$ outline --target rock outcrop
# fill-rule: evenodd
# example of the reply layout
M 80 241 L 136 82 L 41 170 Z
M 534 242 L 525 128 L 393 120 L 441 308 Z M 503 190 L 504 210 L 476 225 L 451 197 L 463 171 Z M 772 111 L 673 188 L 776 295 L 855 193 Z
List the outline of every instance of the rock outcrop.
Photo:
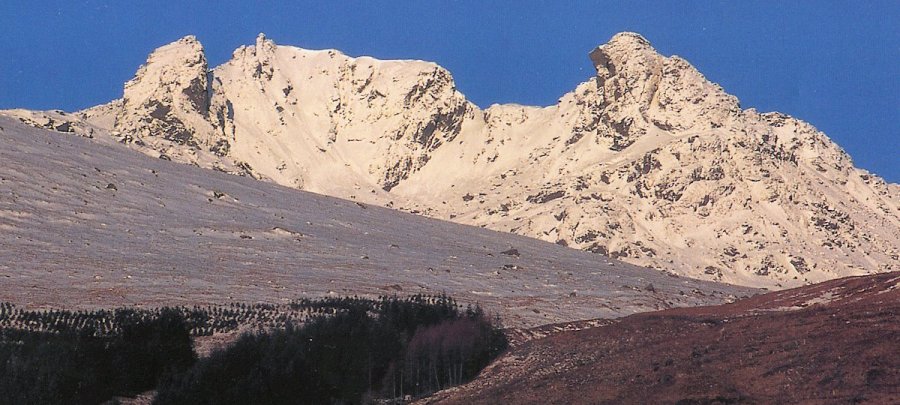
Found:
M 115 129 L 126 135 L 141 139 L 159 137 L 176 144 L 194 146 L 208 146 L 213 140 L 213 129 L 209 122 L 208 66 L 202 45 L 192 35 L 155 50 L 140 68 L 133 79 L 125 84 L 123 107 L 116 119 Z
M 844 276 L 900 269 L 900 188 L 854 166 L 841 149 L 811 125 L 782 114 L 742 110 L 736 98 L 708 80 L 681 57 L 660 55 L 640 34 L 623 33 L 589 53 L 597 74 L 561 97 L 558 104 L 544 108 L 497 104 L 482 111 L 457 91 L 450 73 L 433 63 L 418 61 L 382 61 L 367 57 L 352 58 L 334 50 L 314 51 L 278 45 L 261 35 L 254 45 L 236 49 L 231 60 L 209 72 L 201 45 L 191 36 L 156 50 L 126 87 L 123 101 L 103 108 L 116 110 L 113 133 L 125 142 L 140 143 L 168 157 L 206 167 L 228 168 L 288 186 L 538 238 L 678 274 L 754 286 L 785 287 Z M 94 109 L 80 115 L 98 128 L 110 113 Z
M 0 301 L 31 309 L 62 308 L 88 310 L 126 306 L 186 306 L 247 302 L 284 305 L 303 297 L 450 294 L 464 304 L 478 304 L 502 317 L 507 327 L 523 327 L 601 317 L 614 318 L 636 313 L 682 306 L 716 305 L 760 292 L 756 289 L 668 276 L 658 272 L 514 234 L 502 233 L 291 189 L 271 183 L 163 161 L 131 151 L 111 137 L 98 135 L 91 139 L 29 126 L 0 114 Z M 656 286 L 654 290 L 624 287 L 650 284 Z M 0 322 L 9 326 L 8 310 Z
M 102 108 L 89 110 L 83 113 L 87 120 L 100 126 L 108 125 L 108 116 L 113 112 L 114 118 L 111 134 L 123 143 L 136 145 L 164 159 L 205 166 L 244 174 L 248 173 L 226 157 L 228 146 L 218 107 L 212 115 L 210 78 L 208 65 L 203 47 L 195 37 L 188 36 L 154 51 L 136 73 L 134 78 L 125 84 L 123 100 L 113 104 L 114 112 Z M 93 120 L 88 117 L 97 115 L 98 119 Z

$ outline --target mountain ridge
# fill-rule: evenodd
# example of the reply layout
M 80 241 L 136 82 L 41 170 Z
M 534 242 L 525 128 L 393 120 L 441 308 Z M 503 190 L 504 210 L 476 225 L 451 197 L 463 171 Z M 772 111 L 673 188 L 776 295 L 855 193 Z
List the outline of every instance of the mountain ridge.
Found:
M 682 275 L 754 286 L 781 287 L 810 283 L 841 276 L 895 270 L 899 265 L 897 242 L 900 238 L 900 188 L 853 166 L 848 155 L 813 126 L 783 114 L 741 110 L 738 100 L 707 79 L 682 58 L 661 56 L 641 35 L 622 32 L 588 54 L 598 72 L 551 106 L 494 105 L 482 110 L 458 91 L 449 72 L 434 63 L 418 61 L 381 61 L 368 57 L 353 58 L 333 50 L 312 51 L 277 45 L 261 34 L 254 45 L 238 47 L 229 61 L 209 71 L 200 43 L 190 36 L 154 51 L 126 88 L 122 102 L 77 113 L 82 125 L 108 130 L 114 137 L 153 156 L 265 179 L 287 186 L 547 240 Z M 204 82 L 207 100 L 197 97 Z
M 667 275 L 659 272 L 526 237 L 433 219 L 393 210 L 153 158 L 130 149 L 113 138 L 99 135 L 90 140 L 54 129 L 35 129 L 17 119 L 0 116 L 0 247 L 0 300 L 28 309 L 94 310 L 126 306 L 142 307 L 219 305 L 233 302 L 287 304 L 298 298 L 448 294 L 467 304 L 478 304 L 502 317 L 507 326 L 529 326 L 599 317 L 614 318 L 645 310 L 730 302 L 760 290 Z

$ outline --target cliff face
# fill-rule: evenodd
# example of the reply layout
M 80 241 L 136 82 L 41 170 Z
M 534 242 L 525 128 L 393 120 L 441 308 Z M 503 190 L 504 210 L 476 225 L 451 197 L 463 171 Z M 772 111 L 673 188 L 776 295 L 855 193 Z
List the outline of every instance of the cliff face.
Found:
M 160 48 L 153 52 L 131 81 L 126 83 L 121 108 L 116 114 L 114 129 L 121 133 L 124 142 L 141 142 L 154 144 L 158 148 L 163 148 L 166 143 L 206 149 L 215 141 L 215 132 L 208 118 L 209 107 L 207 63 L 202 46 L 194 37 L 185 37 L 178 41 Z
M 842 150 L 811 125 L 782 114 L 741 110 L 737 99 L 706 79 L 683 58 L 662 56 L 640 35 L 623 32 L 589 53 L 598 73 L 548 108 L 498 104 L 482 111 L 457 91 L 450 73 L 433 63 L 352 58 L 333 50 L 313 51 L 278 45 L 261 35 L 253 46 L 238 48 L 229 62 L 209 71 L 200 44 L 191 36 L 156 50 L 125 88 L 124 100 L 80 113 L 81 125 L 102 130 L 115 115 L 112 133 L 125 142 L 179 161 L 251 175 L 296 188 L 403 209 L 438 218 L 521 234 L 615 257 L 625 261 L 679 274 L 747 285 L 777 287 L 900 268 L 900 191 L 877 177 L 857 168 Z
M 455 88 L 450 73 L 435 64 L 416 61 L 381 61 L 370 58 L 350 58 L 336 51 L 310 51 L 289 47 L 280 47 L 261 35 L 254 46 L 237 49 L 231 60 L 213 71 L 212 100 L 233 148 L 231 155 L 250 164 L 256 172 L 279 183 L 327 193 L 334 187 L 370 187 L 382 192 L 392 189 L 426 164 L 432 155 L 445 143 L 452 142 L 461 131 L 463 122 L 474 117 L 477 108 L 466 100 Z

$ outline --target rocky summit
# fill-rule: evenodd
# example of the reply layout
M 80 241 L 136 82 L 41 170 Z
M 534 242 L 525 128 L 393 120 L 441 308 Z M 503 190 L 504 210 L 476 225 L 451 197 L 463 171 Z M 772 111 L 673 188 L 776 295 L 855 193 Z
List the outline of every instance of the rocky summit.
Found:
M 308 191 L 390 207 L 450 221 L 524 235 L 680 275 L 758 287 L 790 287 L 839 277 L 900 270 L 900 187 L 856 167 L 845 152 L 812 125 L 783 114 L 742 109 L 738 101 L 680 57 L 660 55 L 645 38 L 633 33 L 620 33 L 588 54 L 597 72 L 551 106 L 494 105 L 482 110 L 457 90 L 450 72 L 434 63 L 409 60 L 384 61 L 366 57 L 351 57 L 334 50 L 310 50 L 278 45 L 261 34 L 254 45 L 239 47 L 227 63 L 209 70 L 202 45 L 191 36 L 156 49 L 124 89 L 123 99 L 73 114 L 8 111 L 33 125 L 91 136 L 110 137 L 152 156 L 249 176 Z

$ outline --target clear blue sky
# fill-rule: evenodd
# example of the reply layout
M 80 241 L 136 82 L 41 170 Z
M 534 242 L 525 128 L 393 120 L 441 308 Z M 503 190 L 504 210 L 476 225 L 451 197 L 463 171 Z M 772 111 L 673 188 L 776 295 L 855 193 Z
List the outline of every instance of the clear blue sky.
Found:
M 335 48 L 351 55 L 432 60 L 451 70 L 461 91 L 479 106 L 508 102 L 547 106 L 594 73 L 586 54 L 619 31 L 635 31 L 645 35 L 662 54 L 679 54 L 742 101 L 742 105 L 765 111 L 782 111 L 815 124 L 852 155 L 857 165 L 875 172 L 896 183 L 900 180 L 900 1 L 654 1 L 600 2 L 578 1 L 327 1 L 323 2 L 227 1 L 9 1 L 0 5 L 0 108 L 60 109 L 75 110 L 119 98 L 124 84 L 153 49 L 187 34 L 195 34 L 205 46 L 212 66 L 225 62 L 237 46 L 252 43 L 260 31 L 279 43 L 309 48 Z

